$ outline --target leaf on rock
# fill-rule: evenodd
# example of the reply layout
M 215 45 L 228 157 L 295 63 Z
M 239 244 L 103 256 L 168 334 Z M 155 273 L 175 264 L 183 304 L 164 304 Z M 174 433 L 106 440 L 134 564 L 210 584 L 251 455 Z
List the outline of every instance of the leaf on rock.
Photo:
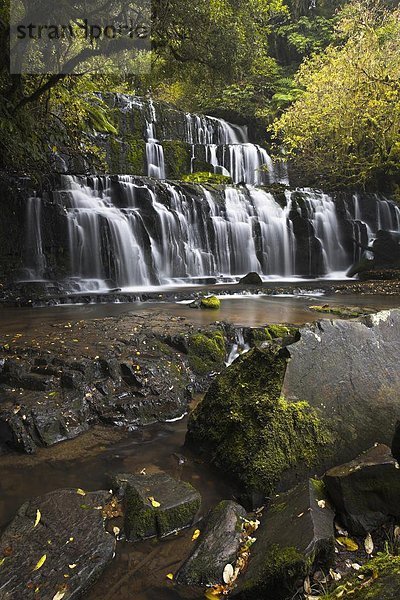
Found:
M 157 508 L 161 506 L 161 504 L 157 501 L 153 498 L 155 497 L 150 497 L 148 498 L 154 508 Z
M 342 536 L 335 539 L 338 543 L 338 544 L 346 548 L 348 551 L 353 552 L 357 551 L 359 548 L 358 544 L 355 541 L 348 537 L 347 537 Z
M 201 533 L 202 532 L 198 529 L 196 529 L 193 534 L 192 537 L 192 541 L 194 541 L 198 539 Z
M 76 492 L 77 492 L 78 495 L 85 496 L 86 494 L 87 493 L 83 490 L 84 489 L 78 488 Z
M 232 580 L 234 576 L 234 570 L 233 566 L 229 563 L 225 566 L 223 573 L 223 581 L 227 584 L 231 583 Z
M 39 509 L 37 509 L 35 522 L 34 524 L 34 528 L 36 528 L 39 523 L 41 519 L 41 513 Z
M 168 579 L 172 581 L 174 579 L 174 575 L 172 573 L 168 573 L 166 576 Z
M 47 558 L 47 556 L 45 553 L 40 559 L 34 568 L 33 571 L 37 571 L 38 570 L 42 567 L 45 562 Z
M 371 534 L 369 532 L 364 542 L 365 550 L 368 555 L 370 555 L 372 554 L 374 549 L 374 545 Z

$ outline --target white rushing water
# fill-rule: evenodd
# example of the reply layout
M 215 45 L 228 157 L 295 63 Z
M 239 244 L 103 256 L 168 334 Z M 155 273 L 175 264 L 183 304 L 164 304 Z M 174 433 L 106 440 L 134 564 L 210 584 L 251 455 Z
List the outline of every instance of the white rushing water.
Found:
M 191 190 L 169 182 L 156 182 L 131 176 L 97 177 L 63 176 L 61 189 L 53 191 L 53 198 L 65 209 L 69 243 L 70 277 L 83 289 L 122 288 L 126 289 L 189 282 L 201 279 L 234 280 L 254 270 L 265 278 L 291 279 L 295 277 L 342 276 L 352 263 L 355 255 L 343 245 L 344 233 L 333 199 L 325 193 L 308 190 L 287 191 L 277 199 L 270 193 L 252 186 L 230 186 L 214 191 L 197 185 Z M 346 221 L 354 230 L 364 227 L 372 238 L 384 220 L 388 229 L 399 229 L 400 211 L 393 203 L 376 199 L 376 208 L 380 216 L 376 223 L 364 224 L 363 206 L 355 197 Z M 28 244 L 31 249 L 31 267 L 39 279 L 44 271 L 40 216 L 40 198 L 28 201 Z

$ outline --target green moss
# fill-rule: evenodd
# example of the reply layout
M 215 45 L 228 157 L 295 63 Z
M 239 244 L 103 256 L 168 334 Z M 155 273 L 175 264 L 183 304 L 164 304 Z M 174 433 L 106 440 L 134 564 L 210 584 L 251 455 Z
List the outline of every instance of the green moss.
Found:
M 182 180 L 188 183 L 206 184 L 217 185 L 227 185 L 232 184 L 232 178 L 219 174 L 208 172 L 194 172 L 196 173 L 189 174 L 183 177 Z
M 194 334 L 189 339 L 189 364 L 192 370 L 198 374 L 207 374 L 213 371 L 221 369 L 224 364 L 226 353 L 226 344 L 224 334 L 220 329 L 212 332 Z
M 161 509 L 155 509 L 156 513 L 155 512 L 157 527 L 157 532 L 160 537 L 164 537 L 174 531 L 178 531 L 189 526 L 193 521 L 196 514 L 200 508 L 201 503 L 200 499 L 191 501 L 164 511 Z
M 400 557 L 382 553 L 377 555 L 377 557 L 371 560 L 353 577 L 335 587 L 327 594 L 321 597 L 321 600 L 335 600 L 339 598 L 355 600 L 397 600 L 400 596 Z M 359 574 L 364 576 L 363 581 L 358 578 Z
M 297 328 L 278 324 L 280 325 L 270 325 L 264 328 L 256 328 L 252 329 L 251 333 L 252 339 L 254 344 L 261 343 L 266 341 L 270 341 L 274 339 L 280 339 L 295 335 L 299 332 Z
M 156 528 L 155 524 L 154 511 L 153 507 L 144 505 L 142 497 L 140 495 L 132 486 L 128 485 L 125 494 L 125 531 L 127 539 L 133 541 L 148 538 L 156 535 Z
M 184 142 L 177 140 L 172 140 L 163 142 L 164 156 L 168 178 L 173 179 L 182 179 L 186 174 L 190 173 L 191 167 L 191 146 Z
M 273 544 L 264 556 L 261 564 L 256 573 L 253 573 L 253 577 L 246 580 L 241 591 L 241 597 L 254 599 L 256 597 L 260 598 L 264 597 L 280 599 L 285 597 L 293 591 L 293 584 L 298 579 L 304 579 L 307 573 L 307 565 L 304 557 L 295 547 L 283 548 Z
M 377 312 L 373 309 L 371 309 L 364 307 L 339 306 L 335 306 L 325 305 L 321 306 L 315 305 L 317 306 L 310 306 L 309 309 L 324 314 L 330 314 L 344 318 L 357 318 L 364 315 L 373 313 Z
M 211 297 L 202 298 L 200 304 L 201 308 L 203 309 L 218 310 L 220 307 L 221 303 L 219 299 L 215 296 L 209 296 Z
M 280 395 L 287 362 L 287 354 L 279 346 L 262 349 L 256 348 L 239 358 L 213 382 L 203 401 L 192 414 L 189 421 L 188 442 L 208 454 L 213 462 L 227 473 L 233 476 L 246 488 L 263 491 L 268 495 L 272 493 L 276 484 L 286 470 L 298 464 L 312 466 L 331 440 L 328 427 L 322 420 L 318 412 L 305 402 L 289 403 Z
M 132 137 L 128 137 L 127 140 L 128 147 L 127 158 L 128 163 L 129 173 L 136 175 L 144 175 L 146 170 L 145 168 L 146 156 L 146 147 L 144 142 L 136 140 Z

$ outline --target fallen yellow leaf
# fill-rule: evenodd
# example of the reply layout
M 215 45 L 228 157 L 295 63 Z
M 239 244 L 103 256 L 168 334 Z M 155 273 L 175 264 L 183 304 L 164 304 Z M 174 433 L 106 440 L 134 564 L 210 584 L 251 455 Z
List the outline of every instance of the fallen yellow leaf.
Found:
M 202 532 L 198 529 L 196 529 L 193 534 L 192 538 L 192 542 L 193 541 L 197 540 L 201 533 Z
M 34 568 L 33 571 L 37 571 L 38 570 L 42 567 L 45 562 L 47 558 L 47 556 L 45 553 L 40 559 Z
M 358 544 L 355 541 L 348 537 L 341 536 L 341 537 L 336 538 L 336 540 L 339 544 L 340 545 L 344 547 L 348 550 L 352 552 L 356 552 L 359 548 Z
M 36 517 L 34 525 L 34 528 L 38 525 L 41 519 L 41 513 L 39 509 L 37 509 Z
M 153 507 L 157 508 L 161 506 L 161 504 L 157 501 L 153 498 L 155 497 L 150 497 L 148 498 L 151 503 Z
M 82 495 L 80 496 L 85 496 L 86 494 L 86 492 L 80 488 L 77 489 L 77 494 Z
M 59 591 L 54 595 L 52 600 L 63 600 L 61 599 L 65 597 L 66 591 Z
M 172 581 L 174 579 L 174 575 L 171 573 L 169 573 L 165 576 Z

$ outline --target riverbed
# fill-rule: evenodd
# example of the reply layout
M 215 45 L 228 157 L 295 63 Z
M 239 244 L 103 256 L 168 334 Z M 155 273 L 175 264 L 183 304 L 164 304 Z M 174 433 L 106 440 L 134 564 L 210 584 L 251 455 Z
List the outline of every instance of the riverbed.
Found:
M 220 500 L 236 497 L 234 488 L 211 468 L 194 457 L 184 446 L 187 423 L 187 416 L 173 423 L 156 424 L 134 431 L 118 428 L 96 427 L 77 438 L 49 448 L 42 448 L 33 456 L 10 453 L 0 457 L 0 527 L 4 527 L 11 519 L 20 505 L 28 499 L 56 489 L 69 487 L 90 490 L 110 488 L 110 476 L 119 472 L 140 472 L 143 468 L 148 473 L 164 471 L 175 477 L 191 482 L 202 495 L 203 502 L 200 518 Z M 42 326 L 45 331 L 58 323 L 85 321 L 132 314 L 162 313 L 175 318 L 184 317 L 200 327 L 218 321 L 225 321 L 237 326 L 252 327 L 275 323 L 288 323 L 299 325 L 329 317 L 309 309 L 314 305 L 349 305 L 380 309 L 400 307 L 400 296 L 356 295 L 323 295 L 316 290 L 296 295 L 253 295 L 221 296 L 221 308 L 217 311 L 196 310 L 181 302 L 159 302 L 124 304 L 102 304 L 61 306 L 38 308 L 3 308 L 0 317 L 0 333 L 2 338 L 17 334 L 28 335 Z M 86 596 L 87 600 L 172 600 L 185 597 L 199 598 L 197 594 L 181 596 L 167 577 L 167 573 L 175 573 L 190 551 L 193 528 L 159 542 L 152 540 L 135 544 L 119 543 L 116 556 L 98 582 Z

